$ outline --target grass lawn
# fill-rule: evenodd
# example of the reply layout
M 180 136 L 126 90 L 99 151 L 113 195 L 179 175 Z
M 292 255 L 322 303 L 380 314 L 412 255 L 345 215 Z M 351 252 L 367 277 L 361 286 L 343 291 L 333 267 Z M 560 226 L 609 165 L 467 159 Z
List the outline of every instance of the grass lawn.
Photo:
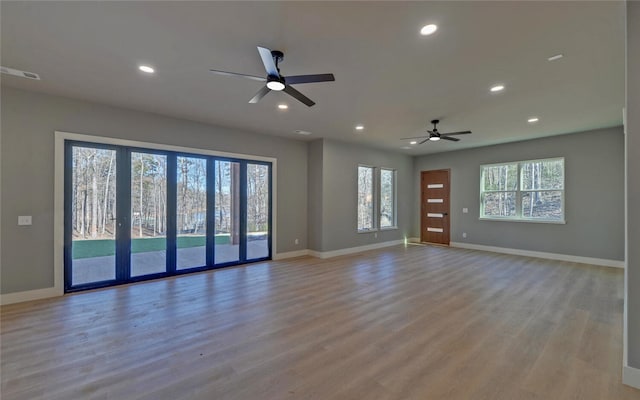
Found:
M 115 240 L 103 239 L 95 240 L 81 240 L 73 241 L 72 250 L 72 258 L 77 259 L 115 255 Z M 136 238 L 132 239 L 131 248 L 132 253 L 138 253 L 165 250 L 166 246 L 166 239 L 162 237 L 160 238 Z M 179 236 L 177 239 L 177 248 L 183 248 L 205 246 L 205 236 Z M 215 235 L 215 244 L 230 244 L 230 235 Z

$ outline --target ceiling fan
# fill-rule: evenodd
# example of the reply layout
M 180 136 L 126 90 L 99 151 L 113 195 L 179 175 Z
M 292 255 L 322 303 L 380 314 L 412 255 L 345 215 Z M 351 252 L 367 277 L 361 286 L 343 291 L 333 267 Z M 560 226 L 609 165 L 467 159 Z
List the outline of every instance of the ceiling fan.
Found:
M 451 137 L 455 135 L 470 134 L 473 132 L 469 131 L 464 131 L 445 133 L 440 133 L 437 128 L 437 125 L 440 121 L 436 119 L 430 122 L 434 125 L 433 130 L 427 130 L 429 135 L 407 138 L 403 138 L 400 140 L 417 139 L 425 139 L 418 143 L 422 144 L 428 141 L 437 141 L 441 139 L 446 140 L 453 141 L 457 141 L 461 140 L 459 138 Z
M 285 76 L 281 75 L 278 65 L 284 58 L 283 52 L 276 50 L 272 50 L 258 46 L 257 48 L 265 68 L 267 74 L 266 78 L 257 76 L 238 73 L 210 69 L 211 72 L 222 75 L 242 77 L 263 82 L 267 84 L 259 90 L 248 103 L 256 103 L 272 90 L 277 91 L 283 91 L 309 107 L 313 106 L 316 103 L 289 85 L 331 81 L 335 81 L 334 74 L 321 74 L 309 75 Z

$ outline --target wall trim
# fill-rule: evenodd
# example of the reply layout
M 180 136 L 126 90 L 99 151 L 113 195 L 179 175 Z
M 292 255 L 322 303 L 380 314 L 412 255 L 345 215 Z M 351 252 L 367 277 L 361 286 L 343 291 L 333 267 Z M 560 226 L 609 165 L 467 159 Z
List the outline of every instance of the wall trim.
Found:
M 49 288 L 45 288 L 12 293 L 4 294 L 0 295 L 0 305 L 5 305 L 29 301 L 62 296 L 64 292 L 62 287 L 51 287 Z
M 275 260 L 281 260 L 285 259 L 298 257 L 307 256 L 309 255 L 309 250 L 307 249 L 302 249 L 304 250 L 299 250 L 281 253 L 275 254 L 272 259 Z
M 640 369 L 631 367 L 627 365 L 623 366 L 623 370 L 622 383 L 626 385 L 634 387 L 640 390 Z
M 346 255 L 363 252 L 396 245 L 404 244 L 404 239 L 400 239 L 391 241 L 383 242 L 360 246 L 329 251 L 324 252 L 312 250 L 308 250 L 308 254 L 314 257 L 323 259 Z
M 482 245 L 468 243 L 454 242 L 450 242 L 451 247 L 493 252 L 507 254 L 524 256 L 563 261 L 574 262 L 609 267 L 620 268 L 625 269 L 625 262 L 620 260 L 615 260 L 595 258 L 553 253 L 516 249 Z

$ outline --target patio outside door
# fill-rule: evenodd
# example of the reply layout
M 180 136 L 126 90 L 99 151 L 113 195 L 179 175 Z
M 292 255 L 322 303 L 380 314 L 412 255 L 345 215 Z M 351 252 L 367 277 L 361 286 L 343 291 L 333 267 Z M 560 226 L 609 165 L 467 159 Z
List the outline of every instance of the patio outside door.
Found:
M 263 260 L 271 258 L 272 163 L 102 144 L 68 141 L 65 146 L 65 291 L 73 291 L 87 289 Z

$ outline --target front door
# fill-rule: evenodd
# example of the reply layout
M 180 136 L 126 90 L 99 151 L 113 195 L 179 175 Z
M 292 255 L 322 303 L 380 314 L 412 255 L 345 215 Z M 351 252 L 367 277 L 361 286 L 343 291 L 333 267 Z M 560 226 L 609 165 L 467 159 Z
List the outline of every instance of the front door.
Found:
M 450 239 L 450 221 L 449 217 L 450 207 L 450 170 L 444 170 L 422 171 L 421 176 L 421 242 L 425 242 L 445 245 L 449 245 Z

